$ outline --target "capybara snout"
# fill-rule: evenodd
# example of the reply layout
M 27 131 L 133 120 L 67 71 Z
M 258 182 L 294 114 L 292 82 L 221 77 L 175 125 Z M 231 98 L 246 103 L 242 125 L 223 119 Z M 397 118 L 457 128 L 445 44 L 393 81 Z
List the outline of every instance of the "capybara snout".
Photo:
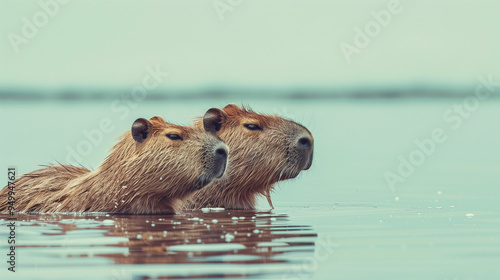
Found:
M 297 142 L 297 148 L 299 155 L 300 158 L 302 158 L 303 164 L 302 170 L 307 170 L 311 167 L 313 158 L 313 142 L 312 137 L 306 136 L 302 137 L 301 136 Z
M 288 146 L 286 153 L 287 164 L 280 172 L 278 180 L 294 178 L 303 170 L 307 170 L 311 167 L 313 158 L 314 142 L 313 136 L 311 134 L 305 127 L 292 121 L 286 121 L 286 125 L 290 127 L 286 130 L 290 133 L 290 137 L 286 141 L 285 146 Z
M 213 179 L 217 178 L 221 178 L 224 174 L 226 169 L 228 157 L 229 152 L 227 146 L 222 142 L 213 134 L 212 139 L 208 139 L 206 147 L 203 153 L 203 160 L 204 170 L 198 177 L 196 183 L 195 189 L 199 189 L 209 184 Z
M 221 178 L 224 174 L 226 168 L 227 162 L 228 150 L 226 146 L 224 145 L 220 145 L 219 143 L 219 147 L 216 148 L 214 153 L 215 157 L 215 162 L 214 166 L 216 167 L 215 177 L 217 178 Z
M 197 179 L 195 189 L 199 189 L 209 184 L 214 178 L 221 178 L 224 174 L 226 169 L 229 151 L 227 145 L 216 135 L 216 131 L 219 124 L 217 120 L 213 118 L 213 116 L 210 111 L 207 111 L 203 118 L 203 128 L 205 131 L 205 138 L 203 144 L 203 163 L 204 169 Z

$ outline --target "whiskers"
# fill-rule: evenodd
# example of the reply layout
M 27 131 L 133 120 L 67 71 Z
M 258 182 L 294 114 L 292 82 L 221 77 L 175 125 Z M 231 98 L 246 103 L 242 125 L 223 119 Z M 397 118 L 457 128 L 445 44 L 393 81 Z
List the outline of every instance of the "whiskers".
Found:
M 288 160 L 284 159 L 279 162 L 271 173 L 267 182 L 266 187 L 263 194 L 266 198 L 271 209 L 274 209 L 273 202 L 272 204 L 271 194 L 274 189 L 274 183 L 284 179 L 286 179 L 295 172 L 297 171 L 297 167 L 290 164 Z

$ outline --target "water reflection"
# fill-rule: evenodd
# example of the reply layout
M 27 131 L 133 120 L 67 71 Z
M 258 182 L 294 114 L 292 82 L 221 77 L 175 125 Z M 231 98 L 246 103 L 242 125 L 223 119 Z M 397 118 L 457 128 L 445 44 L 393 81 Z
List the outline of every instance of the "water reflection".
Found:
M 291 224 L 288 215 L 269 212 L 243 211 L 217 211 L 209 210 L 188 212 L 176 215 L 126 215 L 98 213 L 88 214 L 49 214 L 38 215 L 22 214 L 18 216 L 21 225 L 17 242 L 19 254 L 25 256 L 18 262 L 21 269 L 34 273 L 42 267 L 47 272 L 66 266 L 81 266 L 91 265 L 94 271 L 103 271 L 99 278 L 108 279 L 194 278 L 217 277 L 267 277 L 272 274 L 277 278 L 291 270 L 293 265 L 312 255 L 317 235 L 310 226 Z M 6 215 L 1 215 L 2 223 L 6 222 Z M 68 267 L 68 271 L 75 269 Z

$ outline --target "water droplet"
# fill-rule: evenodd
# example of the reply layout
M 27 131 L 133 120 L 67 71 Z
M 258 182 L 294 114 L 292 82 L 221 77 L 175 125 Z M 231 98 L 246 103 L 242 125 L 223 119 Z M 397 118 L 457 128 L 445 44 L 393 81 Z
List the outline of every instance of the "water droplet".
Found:
M 228 242 L 232 242 L 230 241 L 234 240 L 235 236 L 231 234 L 227 233 L 226 234 L 224 237 L 225 237 L 225 241 Z

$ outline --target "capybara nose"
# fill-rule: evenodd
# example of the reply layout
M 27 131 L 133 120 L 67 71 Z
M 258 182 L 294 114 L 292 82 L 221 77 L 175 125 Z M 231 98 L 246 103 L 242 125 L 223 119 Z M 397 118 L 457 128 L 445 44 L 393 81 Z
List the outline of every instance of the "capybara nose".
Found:
M 295 144 L 298 149 L 299 150 L 306 153 L 305 155 L 308 156 L 308 152 L 309 153 L 312 152 L 313 146 L 313 141 L 311 137 L 307 135 L 302 135 L 300 136 L 299 136 L 297 141 L 296 144 Z
M 228 153 L 228 149 L 225 147 L 219 147 L 215 149 L 214 153 L 216 161 L 216 165 L 215 163 L 216 169 L 215 174 L 215 178 L 221 178 L 224 174 L 226 169 L 227 163 Z
M 298 141 L 298 145 L 302 147 L 307 148 L 311 146 L 311 140 L 307 137 L 301 137 Z
M 217 148 L 215 152 L 215 156 L 219 159 L 225 159 L 223 160 L 227 159 L 227 150 L 222 148 Z
M 297 150 L 298 150 L 299 157 L 301 157 L 302 166 L 301 167 L 302 170 L 306 170 L 310 168 L 312 164 L 313 154 L 313 142 L 312 138 L 308 135 L 301 135 L 298 139 L 296 143 Z

